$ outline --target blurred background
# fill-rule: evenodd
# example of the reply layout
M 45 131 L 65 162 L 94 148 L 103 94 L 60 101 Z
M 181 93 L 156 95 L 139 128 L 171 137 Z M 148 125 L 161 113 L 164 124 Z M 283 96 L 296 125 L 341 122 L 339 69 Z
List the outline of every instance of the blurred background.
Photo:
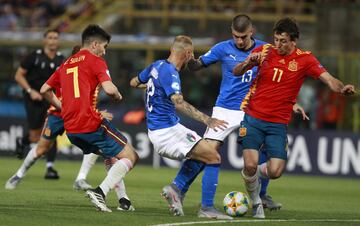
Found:
M 232 17 L 240 13 L 248 14 L 252 19 L 256 29 L 255 37 L 272 43 L 272 29 L 274 22 L 285 16 L 292 16 L 299 22 L 301 35 L 297 46 L 304 50 L 310 50 L 328 70 L 331 74 L 343 81 L 360 87 L 360 28 L 360 0 L 354 0 L 170 0 L 105 0 L 101 1 L 89 0 L 14 0 L 10 1 L 0 0 L 0 151 L 6 154 L 12 154 L 14 147 L 14 140 L 24 134 L 26 130 L 25 111 L 23 105 L 22 90 L 14 80 L 15 72 L 24 56 L 42 45 L 42 34 L 48 28 L 60 29 L 60 51 L 68 57 L 73 46 L 80 43 L 80 33 L 90 23 L 97 23 L 111 33 L 113 37 L 105 56 L 114 82 L 124 97 L 124 102 L 115 104 L 104 95 L 100 96 L 100 108 L 106 108 L 115 115 L 115 123 L 126 132 L 139 151 L 144 163 L 161 165 L 163 161 L 172 166 L 177 165 L 152 155 L 152 148 L 146 136 L 146 129 L 143 118 L 143 92 L 129 88 L 129 80 L 154 60 L 168 57 L 169 46 L 174 36 L 184 34 L 194 38 L 196 58 L 204 53 L 216 43 L 231 38 L 230 26 Z M 358 95 L 350 98 L 345 98 L 329 91 L 321 82 L 308 79 L 304 84 L 298 97 L 298 101 L 310 116 L 310 121 L 305 122 L 295 115 L 289 127 L 289 148 L 295 153 L 297 142 L 301 137 L 305 139 L 305 143 L 299 143 L 299 152 L 294 163 L 293 172 L 360 176 L 360 142 L 358 134 L 360 127 L 360 99 Z M 218 93 L 221 77 L 220 63 L 198 72 L 181 71 L 182 87 L 186 99 L 201 110 L 210 114 Z M 227 155 L 225 168 L 240 168 L 242 163 L 232 163 L 233 159 L 240 162 L 241 150 L 237 150 L 235 133 L 224 146 L 225 154 L 233 151 L 234 156 Z M 309 163 L 318 167 L 309 169 L 304 165 L 303 150 L 307 151 Z M 202 134 L 205 127 L 190 120 L 191 126 Z M 78 150 L 60 148 L 65 155 L 79 154 Z M 337 169 L 325 172 L 331 165 Z M 324 159 L 319 161 L 319 152 Z M 321 141 L 325 137 L 327 144 Z M 188 124 L 186 117 L 183 124 Z M 343 161 L 337 165 L 335 161 Z M 326 166 L 320 166 L 322 161 Z M 287 170 L 291 172 L 290 165 Z

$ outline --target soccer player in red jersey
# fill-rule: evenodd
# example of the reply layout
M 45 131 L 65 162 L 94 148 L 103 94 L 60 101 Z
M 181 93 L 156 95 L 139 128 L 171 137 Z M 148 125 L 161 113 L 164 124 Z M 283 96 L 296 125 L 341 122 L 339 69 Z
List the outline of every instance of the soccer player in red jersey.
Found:
M 253 50 L 252 54 L 242 63 L 239 64 L 233 69 L 234 75 L 241 75 L 247 70 L 255 66 L 259 66 L 257 78 L 253 83 L 247 96 L 242 103 L 241 107 L 245 112 L 244 120 L 241 124 L 239 132 L 239 141 L 244 146 L 243 155 L 245 164 L 242 173 L 246 188 L 252 200 L 253 206 L 253 217 L 258 218 L 265 218 L 259 195 L 260 188 L 259 183 L 259 177 L 266 178 L 275 179 L 280 177 L 286 165 L 287 153 L 287 125 L 290 120 L 293 106 L 302 84 L 305 78 L 309 76 L 315 79 L 319 79 L 330 87 L 332 91 L 346 95 L 353 95 L 355 91 L 354 85 L 345 85 L 340 81 L 329 74 L 326 70 L 310 52 L 301 50 L 296 46 L 296 42 L 299 37 L 299 31 L 296 22 L 290 18 L 285 18 L 278 21 L 274 27 L 274 41 L 275 45 L 264 45 Z M 262 145 L 264 145 L 269 159 L 266 163 L 258 166 L 259 150 Z
M 61 114 L 64 121 L 64 126 L 70 141 L 84 151 L 96 153 L 100 152 L 100 154 L 107 158 L 114 157 L 118 159 L 111 168 L 102 183 L 95 189 L 86 192 L 91 201 L 99 211 L 112 212 L 106 205 L 105 198 L 109 191 L 115 187 L 133 167 L 138 160 L 138 156 L 131 144 L 127 143 L 126 139 L 109 121 L 102 117 L 96 107 L 99 88 L 102 87 L 107 95 L 118 101 L 123 98 L 116 87 L 111 81 L 108 68 L 105 60 L 100 57 L 105 54 L 105 50 L 111 38 L 109 34 L 97 25 L 90 25 L 82 32 L 82 47 L 80 51 L 65 62 L 49 79 L 41 88 L 41 92 L 56 108 L 61 109 Z M 62 100 L 60 101 L 52 92 L 53 87 L 60 86 L 62 91 Z

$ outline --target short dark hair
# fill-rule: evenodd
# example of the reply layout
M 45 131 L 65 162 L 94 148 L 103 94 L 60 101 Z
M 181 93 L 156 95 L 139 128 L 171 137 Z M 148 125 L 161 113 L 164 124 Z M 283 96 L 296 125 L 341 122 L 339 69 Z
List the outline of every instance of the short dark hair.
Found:
M 106 41 L 109 43 L 111 39 L 111 35 L 109 34 L 98 25 L 94 24 L 89 24 L 82 33 L 82 45 L 91 43 L 91 42 L 95 40 Z
M 252 27 L 252 22 L 249 16 L 248 16 L 244 14 L 240 14 L 236 16 L 235 16 L 232 21 L 231 28 L 236 31 L 239 32 L 245 32 L 251 25 Z
M 282 19 L 281 19 L 278 21 L 276 23 L 273 29 L 274 33 L 277 34 L 286 33 L 290 36 L 290 40 L 293 41 L 294 41 L 299 38 L 299 29 L 296 20 L 292 18 L 287 17 Z
M 55 29 L 49 29 L 45 31 L 43 35 L 44 39 L 49 33 L 53 32 L 59 34 L 60 34 L 59 30 Z

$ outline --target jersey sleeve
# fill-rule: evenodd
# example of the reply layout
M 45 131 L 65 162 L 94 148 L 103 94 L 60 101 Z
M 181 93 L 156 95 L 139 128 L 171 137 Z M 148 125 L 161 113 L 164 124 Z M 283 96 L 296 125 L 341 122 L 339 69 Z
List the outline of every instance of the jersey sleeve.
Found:
M 60 87 L 60 76 L 59 69 L 55 71 L 46 82 L 46 84 L 47 84 L 54 89 L 59 89 Z
M 310 76 L 315 79 L 318 79 L 322 73 L 326 72 L 326 70 L 315 57 L 311 54 L 308 58 L 307 65 L 309 65 L 306 70 L 306 75 L 309 76 Z
M 206 53 L 200 57 L 200 60 L 205 67 L 209 65 L 213 64 L 221 60 L 223 56 L 224 52 L 221 43 L 219 43 L 213 47 Z
M 95 64 L 93 64 L 93 67 L 95 74 L 96 77 L 100 84 L 101 83 L 107 81 L 111 81 L 111 78 L 110 73 L 108 69 L 107 65 L 105 61 L 99 58 L 98 57 Z
M 144 84 L 148 82 L 149 76 L 151 72 L 152 66 L 154 64 L 152 64 L 150 65 L 143 70 L 143 71 L 138 74 L 138 80 L 142 83 Z
M 33 66 L 35 62 L 36 57 L 36 53 L 35 51 L 33 52 L 24 58 L 20 64 L 21 67 L 27 70 L 31 69 Z
M 181 93 L 181 86 L 180 77 L 179 73 L 175 70 L 169 70 L 167 74 L 167 76 L 160 76 L 159 78 L 163 88 L 167 96 L 169 97 L 173 94 L 176 94 Z

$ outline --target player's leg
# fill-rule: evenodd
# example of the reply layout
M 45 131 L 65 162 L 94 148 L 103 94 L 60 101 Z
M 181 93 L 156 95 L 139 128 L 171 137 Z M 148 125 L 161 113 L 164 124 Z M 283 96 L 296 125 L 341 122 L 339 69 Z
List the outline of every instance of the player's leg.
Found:
M 213 147 L 206 140 L 202 140 L 196 144 L 196 145 L 189 154 L 189 158 L 204 162 L 206 165 L 204 172 L 202 183 L 202 194 L 201 207 L 198 213 L 198 216 L 201 217 L 215 219 L 233 219 L 222 212 L 218 211 L 214 206 L 214 200 L 218 183 L 219 171 L 220 170 L 221 158 L 217 150 Z
M 6 183 L 5 188 L 8 189 L 15 189 L 18 184 L 25 175 L 26 173 L 37 160 L 40 157 L 49 150 L 54 143 L 54 141 L 43 138 L 40 138 L 40 139 L 37 145 L 30 150 L 27 155 L 23 162 L 23 163 L 17 171 Z
M 260 197 L 262 201 L 263 207 L 272 210 L 279 210 L 282 206 L 282 204 L 275 201 L 273 199 L 267 192 L 267 190 L 270 180 L 269 178 L 264 178 L 260 177 L 261 185 Z M 267 157 L 265 150 L 261 150 L 263 151 L 260 151 L 260 155 L 258 169 L 259 167 L 258 172 L 261 172 L 262 167 L 266 167 Z
M 58 179 L 60 178 L 57 171 L 54 168 L 54 162 L 56 158 L 57 154 L 57 144 L 55 139 L 55 142 L 53 146 L 51 148 L 46 155 L 47 159 L 46 168 L 46 172 L 44 178 L 47 179 Z
M 84 191 L 92 188 L 92 187 L 86 180 L 88 174 L 90 170 L 96 162 L 97 158 L 98 160 L 99 155 L 92 153 L 88 153 L 90 154 L 84 154 L 83 157 L 82 163 L 80 169 L 73 185 L 73 188 L 79 190 L 84 190 Z
M 105 198 L 109 191 L 115 187 L 133 167 L 136 163 L 138 159 L 138 156 L 131 144 L 127 143 L 126 139 L 108 120 L 104 120 L 98 130 L 92 133 L 76 134 L 68 134 L 68 137 L 71 142 L 79 147 L 83 150 L 94 152 L 94 153 L 100 150 L 103 155 L 107 157 L 115 157 L 119 160 L 112 166 L 107 175 L 100 185 L 93 189 L 88 190 L 86 193 L 95 207 L 104 212 L 112 212 L 106 205 Z
M 125 185 L 124 180 L 121 180 L 120 182 L 116 184 L 114 189 L 117 195 L 119 201 L 119 205 L 117 208 L 117 210 L 128 211 L 134 211 L 135 209 L 132 204 L 131 201 L 126 192 L 126 188 Z M 108 158 L 104 160 L 105 167 L 108 172 L 112 166 L 118 160 L 115 158 Z
M 242 111 L 236 111 L 223 108 L 219 107 L 213 107 L 212 117 L 228 121 L 228 127 L 224 130 L 220 130 L 216 131 L 207 127 L 204 137 L 209 144 L 216 150 L 220 153 L 220 148 L 224 139 L 233 131 L 238 128 L 244 114 Z M 204 169 L 203 183 L 206 183 L 207 179 L 207 166 L 200 162 L 192 160 L 186 160 L 183 164 L 172 184 L 177 187 L 181 192 L 183 197 L 198 174 Z M 206 195 L 203 193 L 202 197 Z M 201 191 L 204 193 L 205 191 Z
M 18 170 L 16 174 L 11 177 L 6 184 L 6 189 L 14 189 L 18 183 L 25 175 L 25 174 L 29 169 L 36 161 L 40 157 L 47 153 L 54 144 L 54 141 L 58 135 L 60 135 L 64 132 L 63 121 L 60 117 L 49 115 L 45 122 L 44 127 L 42 131 L 42 135 L 37 145 L 30 150 L 21 166 Z
M 261 146 L 264 142 L 265 134 L 262 129 L 264 122 L 256 119 L 245 114 L 244 120 L 240 125 L 238 142 L 242 145 L 243 149 L 244 167 L 241 173 L 245 183 L 245 187 L 249 195 L 252 202 L 253 210 L 253 218 L 265 218 L 263 208 L 259 194 L 260 194 L 260 186 L 259 177 L 257 172 L 259 159 L 259 150 Z

